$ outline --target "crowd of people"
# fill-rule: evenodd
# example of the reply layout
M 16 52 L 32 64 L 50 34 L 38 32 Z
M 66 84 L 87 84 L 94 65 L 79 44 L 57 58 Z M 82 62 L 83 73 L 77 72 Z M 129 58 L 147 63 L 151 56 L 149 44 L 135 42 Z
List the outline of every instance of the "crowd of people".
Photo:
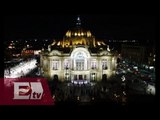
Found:
M 114 86 L 112 83 L 107 83 L 105 86 L 103 82 L 95 83 L 95 85 L 87 84 L 76 84 L 76 85 L 71 82 L 69 86 L 67 84 L 69 83 L 62 83 L 60 82 L 56 84 L 55 83 L 54 81 L 52 85 L 50 83 L 50 86 L 52 94 L 57 102 L 65 102 L 69 101 L 73 103 L 77 102 L 80 103 L 88 103 L 106 101 L 110 102 L 110 101 L 114 100 L 115 96 L 114 97 L 115 93 L 120 95 L 123 91 L 119 85 L 116 82 Z M 119 86 L 119 89 L 117 89 L 117 86 Z M 116 101 L 118 99 L 117 97 Z M 119 91 L 118 93 L 116 92 Z M 118 101 L 120 101 L 119 99 Z
M 10 67 L 4 70 L 4 78 L 20 78 L 26 75 L 34 69 L 36 68 L 36 63 L 37 63 L 36 59 L 29 59 L 31 60 L 21 62 L 17 65 L 11 68 Z

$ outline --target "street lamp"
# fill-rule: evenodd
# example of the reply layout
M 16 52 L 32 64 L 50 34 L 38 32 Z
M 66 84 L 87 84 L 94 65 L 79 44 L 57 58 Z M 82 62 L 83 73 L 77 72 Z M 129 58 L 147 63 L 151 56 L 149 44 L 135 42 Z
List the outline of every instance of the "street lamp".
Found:
M 124 74 L 121 78 L 123 83 L 124 81 L 125 83 L 125 79 L 126 81 Z
M 126 79 L 124 75 L 121 77 L 122 82 L 121 86 L 122 84 L 122 89 L 125 90 L 126 86 Z

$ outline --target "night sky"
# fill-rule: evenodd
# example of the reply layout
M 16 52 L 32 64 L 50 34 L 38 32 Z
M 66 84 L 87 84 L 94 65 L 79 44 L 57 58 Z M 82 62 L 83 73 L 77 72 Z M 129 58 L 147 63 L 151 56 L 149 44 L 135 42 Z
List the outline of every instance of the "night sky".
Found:
M 155 16 L 148 15 L 136 15 L 112 14 L 79 14 L 81 18 L 82 23 L 82 27 L 91 30 L 92 34 L 97 38 L 99 39 L 103 38 L 110 39 L 133 39 L 147 41 L 145 40 L 154 41 L 155 39 Z M 4 36 L 6 40 L 19 39 L 49 38 L 62 39 L 67 30 L 75 26 L 76 19 L 78 14 L 23 14 L 19 15 L 13 15 L 7 16 L 7 14 L 4 18 Z

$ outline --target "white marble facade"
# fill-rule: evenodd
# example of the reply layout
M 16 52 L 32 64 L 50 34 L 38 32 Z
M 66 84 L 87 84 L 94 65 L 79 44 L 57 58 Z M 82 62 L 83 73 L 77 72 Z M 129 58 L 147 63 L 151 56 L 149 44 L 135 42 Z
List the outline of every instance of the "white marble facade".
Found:
M 117 58 L 114 54 L 109 51 L 105 50 L 100 52 L 94 53 L 90 53 L 87 47 L 84 47 L 80 46 L 82 47 L 77 47 L 73 48 L 71 53 L 65 54 L 57 50 L 49 51 L 46 53 L 47 52 L 42 52 L 40 56 L 41 71 L 44 76 L 49 78 L 52 79 L 53 79 L 54 75 L 57 75 L 59 79 L 59 80 L 63 81 L 68 80 L 66 81 L 77 80 L 93 80 L 98 81 L 102 79 L 102 75 L 105 74 L 109 77 L 113 74 L 115 73 Z

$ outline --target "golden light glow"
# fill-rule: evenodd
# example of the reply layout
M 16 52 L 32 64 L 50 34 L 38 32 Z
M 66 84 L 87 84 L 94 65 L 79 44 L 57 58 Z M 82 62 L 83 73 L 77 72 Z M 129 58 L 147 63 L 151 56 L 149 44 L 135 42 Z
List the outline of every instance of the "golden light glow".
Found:
M 56 41 L 55 41 L 50 45 L 55 45 Z
M 87 37 L 91 37 L 91 34 L 88 30 L 87 35 Z
M 68 31 L 66 34 L 67 38 L 68 36 Z
M 77 33 L 75 33 L 75 36 L 77 36 Z
M 78 36 L 81 36 L 80 32 L 79 31 Z
M 107 47 L 107 51 L 111 52 L 109 51 L 111 51 L 109 47 L 109 44 Z
M 96 43 L 100 46 L 101 45 L 100 42 L 98 42 Z
M 82 31 L 81 35 L 84 36 L 84 33 Z
M 59 46 L 60 44 L 60 40 L 57 45 Z
M 69 30 L 66 34 L 67 37 L 71 37 L 71 32 Z

